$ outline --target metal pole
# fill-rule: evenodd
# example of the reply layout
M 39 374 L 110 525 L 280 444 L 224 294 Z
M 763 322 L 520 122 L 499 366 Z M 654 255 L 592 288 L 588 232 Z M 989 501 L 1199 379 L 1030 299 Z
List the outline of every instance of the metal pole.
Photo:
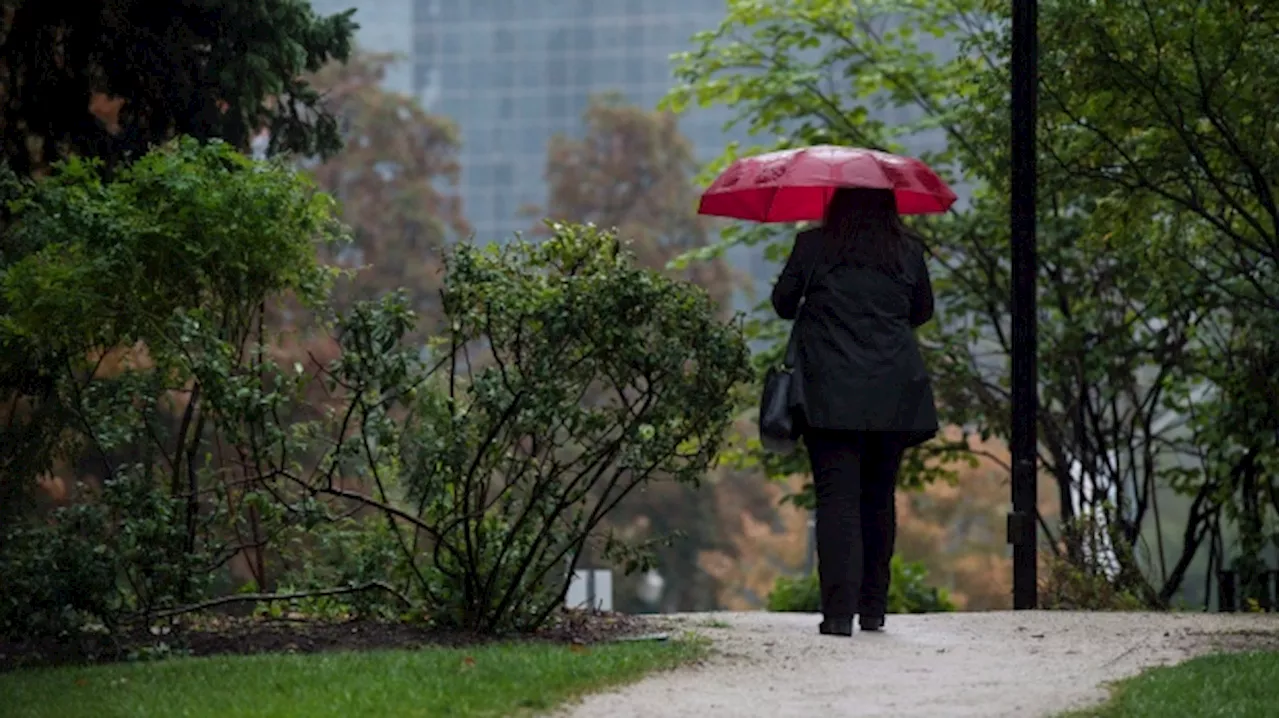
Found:
M 1036 160 L 1037 70 L 1037 0 L 1012 0 L 1011 101 L 1012 105 L 1011 210 L 1011 313 L 1012 345 L 1011 368 L 1011 447 L 1012 468 L 1011 487 L 1012 511 L 1008 517 L 1008 541 L 1013 547 L 1013 604 L 1015 609 L 1034 609 L 1037 604 L 1036 512 L 1037 508 L 1037 417 L 1038 411 L 1036 273 Z

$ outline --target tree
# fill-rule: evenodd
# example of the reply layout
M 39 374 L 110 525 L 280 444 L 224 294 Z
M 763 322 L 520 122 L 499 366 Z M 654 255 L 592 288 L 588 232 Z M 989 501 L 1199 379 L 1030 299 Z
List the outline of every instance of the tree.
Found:
M 317 17 L 306 0 L 260 0 L 248 3 L 232 2 L 177 3 L 149 0 L 89 3 L 72 14 L 60 5 L 8 0 L 0 4 L 0 63 L 7 69 L 0 83 L 0 128 L 5 163 L 22 176 L 69 155 L 101 157 L 110 164 L 143 154 L 151 147 L 180 134 L 200 139 L 220 138 L 243 150 L 264 125 L 272 130 L 273 149 L 323 155 L 336 150 L 340 143 L 334 121 L 319 110 L 319 95 L 302 77 L 305 72 L 314 72 L 331 59 L 346 59 L 354 29 L 350 11 L 325 18 Z M 101 104 L 111 97 L 121 103 L 117 131 L 110 132 L 91 111 L 91 97 Z
M 350 12 L 319 19 L 304 0 L 262 0 L 251 3 L 176 3 L 141 0 L 89 4 L 74 14 L 57 5 L 7 0 L 0 5 L 0 130 L 4 148 L 0 166 L 11 173 L 0 189 L 0 199 L 9 200 L 22 194 L 17 179 L 42 174 L 58 161 L 72 156 L 101 158 L 105 175 L 176 135 L 185 134 L 202 141 L 221 138 L 243 152 L 260 128 L 271 128 L 271 150 L 326 155 L 340 146 L 336 124 L 320 105 L 320 95 L 301 77 L 332 59 L 346 59 L 354 26 Z M 0 524 L 25 505 L 31 488 L 53 467 L 60 437 L 74 433 L 70 407 L 57 404 L 57 379 L 64 367 L 41 363 L 61 358 L 41 353 L 30 337 L 10 335 L 0 356 Z M 5 271 L 39 249 L 9 229 L 8 206 L 0 205 L 0 271 Z M 196 297 L 189 287 L 172 285 L 167 295 Z
M 1137 318 L 1176 336 L 1181 326 L 1186 335 L 1175 358 L 1160 357 L 1151 365 L 1172 367 L 1150 384 L 1165 389 L 1145 431 L 1167 441 L 1166 452 L 1190 467 L 1166 474 L 1173 487 L 1192 499 L 1189 520 L 1170 557 L 1165 557 L 1163 539 L 1157 543 L 1161 601 L 1168 601 L 1186 573 L 1202 539 L 1211 543 L 1209 570 L 1229 567 L 1222 557 L 1224 519 L 1240 534 L 1232 562 L 1242 571 L 1250 597 L 1270 596 L 1262 552 L 1275 544 L 1276 476 L 1275 456 L 1277 332 L 1277 172 L 1271 158 L 1276 152 L 1276 80 L 1260 70 L 1277 62 L 1276 50 L 1263 43 L 1262 27 L 1277 20 L 1276 9 L 1258 2 L 1220 9 L 1201 4 L 1158 7 L 1139 2 L 1115 2 L 1106 13 L 1082 17 L 1061 6 L 1047 18 L 1063 40 L 1046 59 L 1049 70 L 1062 79 L 1047 91 L 1049 127 L 1064 136 L 1062 148 L 1049 153 L 1054 175 L 1076 191 L 1101 197 L 1096 232 L 1109 231 L 1115 252 L 1131 255 L 1149 286 L 1139 286 Z M 1122 493 L 1113 519 L 1125 544 L 1134 544 L 1153 489 Z M 1086 403 L 1085 414 L 1100 411 L 1096 400 Z M 1135 221 L 1145 210 L 1154 221 Z
M 337 308 L 349 307 L 354 300 L 371 298 L 403 287 L 411 292 L 413 310 L 431 323 L 440 319 L 439 293 L 443 283 L 443 250 L 450 239 L 465 238 L 469 233 L 457 194 L 447 194 L 439 187 L 456 185 L 460 169 L 457 161 L 458 131 L 447 119 L 426 113 L 415 99 L 380 87 L 391 56 L 358 53 L 345 63 L 331 63 L 309 80 L 323 98 L 320 106 L 335 118 L 344 143 L 342 150 L 310 169 L 320 187 L 340 202 L 343 221 L 353 229 L 353 243 L 329 261 L 362 268 L 350 281 L 338 284 Z
M 1225 520 L 1256 536 L 1275 511 L 1274 371 L 1275 333 L 1275 103 L 1275 49 L 1259 36 L 1276 12 L 1258 3 L 1219 13 L 1203 4 L 1156 9 L 1137 0 L 1085 4 L 1077 0 L 1041 3 L 1044 26 L 1041 129 L 1041 462 L 1056 484 L 1068 559 L 1134 588 L 1150 603 L 1166 603 L 1182 583 L 1199 547 Z M 1005 8 L 964 0 L 924 4 L 906 0 L 881 0 L 850 5 L 824 0 L 796 0 L 768 5 L 735 1 L 720 28 L 698 35 L 698 48 L 684 55 L 669 105 L 677 109 L 692 101 L 731 105 L 754 132 L 781 137 L 783 146 L 823 142 L 901 148 L 935 135 L 942 147 L 921 155 L 971 189 L 971 201 L 947 217 L 916 225 L 931 238 L 940 316 L 923 334 L 945 420 L 989 438 L 1008 436 L 1008 20 Z M 1159 501 L 1173 490 L 1192 497 L 1192 510 L 1174 557 L 1167 558 Z M 767 232 L 735 230 L 724 238 L 729 243 L 769 243 L 772 257 L 783 254 L 786 242 Z M 1078 529 L 1083 518 L 1105 533 L 1117 551 L 1090 551 L 1095 542 Z M 1134 549 L 1154 533 L 1157 555 L 1144 562 Z M 891 124 L 876 117 L 887 110 L 905 120 Z M 1257 538 L 1239 550 L 1256 557 Z
M 42 370 L 51 396 L 41 409 L 59 408 L 51 423 L 61 432 L 43 439 L 48 463 L 62 465 L 80 501 L 50 516 L 12 517 L 5 523 L 0 555 L 7 581 L 0 631 L 58 631 L 87 613 L 111 626 L 120 614 L 152 612 L 199 597 L 203 582 L 235 555 L 270 543 L 271 521 L 260 436 L 245 433 L 259 421 L 278 415 L 282 404 L 297 391 L 301 372 L 281 369 L 267 353 L 261 313 L 268 300 L 289 293 L 310 306 L 323 299 L 331 273 L 316 262 L 315 246 L 342 237 L 329 200 L 283 163 L 256 164 L 224 143 L 183 139 L 158 148 L 106 179 L 97 161 L 73 159 L 55 165 L 49 178 L 21 183 L 8 238 L 25 251 L 22 259 L 0 268 L 0 348 L 20 344 Z M 16 470 L 3 476 L 6 483 L 30 479 Z
M 729 314 L 736 282 L 732 269 L 722 257 L 674 268 L 670 263 L 687 252 L 707 250 L 712 224 L 696 212 L 699 193 L 691 181 L 698 170 L 689 141 L 680 131 L 674 114 L 649 111 L 626 103 L 617 95 L 594 96 L 584 113 L 581 137 L 557 136 L 549 143 L 546 169 L 548 204 L 545 214 L 552 220 L 594 224 L 604 228 L 615 227 L 636 255 L 639 264 L 697 284 L 709 292 L 723 315 Z M 713 495 L 696 487 L 675 482 L 660 482 L 628 498 L 610 517 L 610 528 L 653 543 L 657 567 L 667 580 L 660 607 L 663 611 L 715 609 L 713 579 L 698 566 L 698 553 L 718 544 L 721 533 L 737 531 L 736 523 L 725 527 L 708 519 L 715 515 Z M 653 610 L 637 597 L 637 576 L 615 584 L 615 605 L 625 611 Z
M 672 113 L 648 111 L 625 103 L 616 95 L 594 96 L 583 115 L 583 137 L 555 136 L 549 144 L 546 177 L 549 187 L 546 215 L 549 219 L 596 224 L 601 227 L 614 227 L 629 241 L 641 265 L 664 270 L 675 259 L 688 252 L 707 249 L 711 224 L 696 212 L 699 193 L 692 181 L 698 169 L 689 140 L 680 133 L 676 117 Z M 674 273 L 707 289 L 726 312 L 730 306 L 735 280 L 728 264 L 719 257 Z

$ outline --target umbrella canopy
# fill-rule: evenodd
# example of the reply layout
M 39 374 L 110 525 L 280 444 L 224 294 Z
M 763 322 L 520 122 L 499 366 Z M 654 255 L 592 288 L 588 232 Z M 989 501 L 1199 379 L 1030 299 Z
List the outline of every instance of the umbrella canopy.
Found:
M 929 167 L 919 160 L 868 149 L 823 145 L 775 152 L 735 160 L 701 196 L 699 214 L 765 222 L 791 222 L 822 219 L 835 189 L 843 187 L 892 190 L 900 214 L 925 214 L 946 212 L 956 200 L 956 195 Z

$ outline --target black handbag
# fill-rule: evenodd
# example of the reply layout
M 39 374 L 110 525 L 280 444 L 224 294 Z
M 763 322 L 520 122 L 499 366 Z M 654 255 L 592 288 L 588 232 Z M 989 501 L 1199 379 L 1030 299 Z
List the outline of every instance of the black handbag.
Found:
M 784 455 L 792 453 L 797 446 L 804 420 L 804 399 L 795 374 L 798 362 L 797 329 L 802 317 L 809 286 L 820 259 L 820 252 L 808 270 L 803 284 L 796 317 L 790 332 L 782 366 L 769 368 L 765 376 L 759 412 L 760 441 L 765 451 Z

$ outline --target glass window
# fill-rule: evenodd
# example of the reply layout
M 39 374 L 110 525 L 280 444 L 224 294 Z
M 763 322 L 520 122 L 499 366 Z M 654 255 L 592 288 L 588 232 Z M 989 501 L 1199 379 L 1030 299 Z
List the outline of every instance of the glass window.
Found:
M 526 91 L 538 87 L 542 87 L 546 85 L 545 65 L 525 58 L 514 58 L 513 60 L 516 64 L 517 87 Z
M 494 195 L 492 217 L 499 222 L 508 223 L 512 220 L 511 213 L 509 212 L 510 202 L 510 197 L 508 193 L 504 192 L 499 192 Z
M 646 29 L 643 23 L 639 21 L 629 21 L 623 26 L 624 38 L 623 46 L 629 49 L 639 49 L 645 47 Z
M 580 53 L 590 52 L 595 46 L 595 39 L 593 29 L 590 25 L 582 23 L 575 26 L 571 32 L 571 41 L 573 50 Z
M 474 217 L 483 221 L 492 217 L 493 205 L 493 196 L 487 189 L 479 191 L 474 190 L 466 194 L 463 205 L 468 216 Z
M 468 0 L 442 0 L 441 5 L 441 19 L 444 21 L 457 21 L 465 19 L 464 14 Z M 429 0 L 427 3 L 427 9 L 431 9 Z
M 562 57 L 556 57 L 549 60 L 547 64 L 547 82 L 553 88 L 562 87 L 568 80 L 568 72 L 567 61 Z
M 594 63 L 594 81 L 599 86 L 609 88 L 618 86 L 622 81 L 622 59 L 615 55 L 604 55 L 596 59 Z
M 594 70 L 595 64 L 593 60 L 587 57 L 581 57 L 574 63 L 572 75 L 574 85 L 578 88 L 587 88 L 591 87 L 594 77 Z
M 509 134 L 504 128 L 498 127 L 494 127 L 489 131 L 490 141 L 488 148 L 491 152 L 500 153 L 504 153 L 510 150 Z
M 533 4 L 537 4 L 542 6 L 546 17 L 558 19 L 572 17 L 575 9 L 571 0 L 541 0 Z
M 440 36 L 442 51 L 447 56 L 456 57 L 461 55 L 464 50 L 464 46 L 461 35 L 455 32 L 441 32 Z M 420 48 L 417 52 L 423 52 Z
M 588 93 L 584 92 L 580 92 L 572 95 L 569 104 L 571 116 L 574 120 L 580 121 L 586 111 L 589 100 Z
M 546 116 L 546 99 L 544 95 L 536 93 L 526 93 L 515 97 L 515 111 L 517 118 L 526 121 L 541 121 Z
M 596 29 L 597 40 L 599 41 L 600 47 L 615 50 L 622 47 L 625 43 L 627 30 L 622 25 L 615 22 L 610 22 L 601 26 Z
M 495 65 L 494 61 L 490 60 L 477 60 L 467 65 L 459 65 L 458 68 L 461 72 L 465 69 L 465 75 L 469 77 L 469 85 L 474 88 L 489 88 L 494 85 Z M 458 74 L 462 75 L 463 71 Z
M 664 83 L 671 80 L 671 66 L 665 56 L 660 56 L 656 58 L 650 58 L 646 60 L 646 80 L 651 83 Z
M 514 35 L 509 29 L 499 26 L 493 32 L 493 38 L 494 52 L 497 54 L 506 54 L 515 50 L 515 39 Z
M 515 84 L 515 64 L 510 61 L 499 61 L 495 63 L 494 72 L 494 87 L 502 89 L 511 89 Z
M 623 80 L 625 85 L 629 87 L 638 86 L 644 82 L 644 75 L 642 62 L 638 56 L 629 54 L 623 59 Z
M 472 26 L 466 34 L 466 41 L 468 48 L 468 53 L 476 55 L 486 55 L 490 54 L 494 51 L 493 42 L 493 34 L 487 24 L 483 25 L 478 24 Z
M 482 125 L 489 125 L 498 114 L 499 106 L 499 96 L 488 92 L 483 93 L 476 93 L 471 96 L 468 103 L 472 122 Z
M 537 153 L 545 153 L 547 140 L 549 133 L 545 126 L 539 123 L 532 121 L 521 126 L 520 150 L 524 152 Z M 540 177 L 542 173 L 540 168 L 536 176 Z
M 550 120 L 562 120 L 570 116 L 570 112 L 567 95 L 562 92 L 554 92 L 548 97 L 547 104 L 547 115 Z
M 561 27 L 552 31 L 547 37 L 546 50 L 550 53 L 563 53 L 569 50 L 569 32 Z

